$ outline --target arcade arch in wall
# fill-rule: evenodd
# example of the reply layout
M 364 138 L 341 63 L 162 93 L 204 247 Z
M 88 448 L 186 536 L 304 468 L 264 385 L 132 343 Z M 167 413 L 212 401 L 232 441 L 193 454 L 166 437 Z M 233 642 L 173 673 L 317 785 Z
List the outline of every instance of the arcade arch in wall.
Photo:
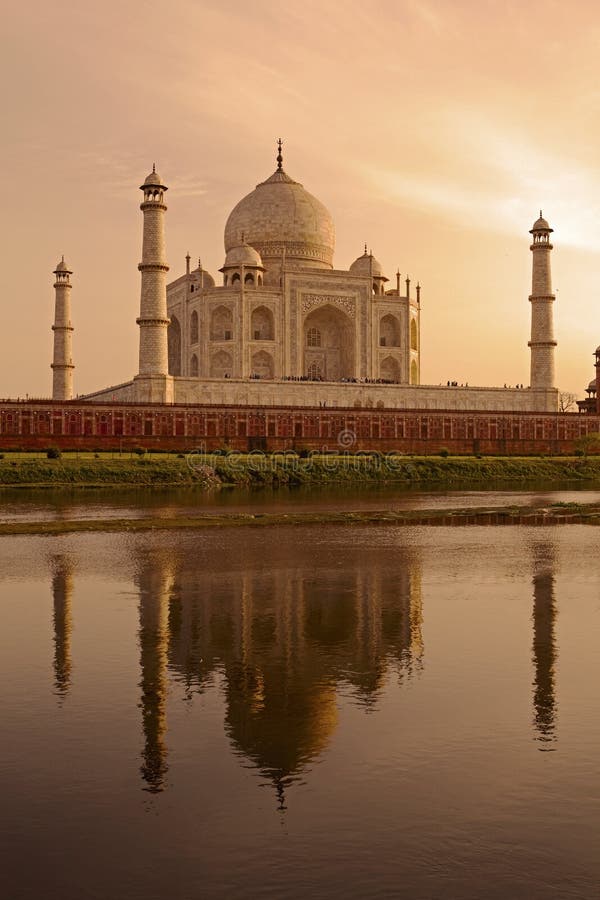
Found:
M 193 310 L 190 317 L 190 343 L 193 344 L 198 343 L 199 337 L 199 325 L 198 314 L 196 310 Z
M 170 323 L 167 329 L 168 359 L 168 371 L 170 375 L 177 376 L 181 376 L 181 326 L 177 316 L 171 314 Z
M 401 382 L 401 370 L 399 361 L 393 357 L 389 356 L 381 360 L 380 369 L 380 377 L 386 381 L 397 382 Z
M 233 339 L 233 316 L 230 308 L 220 305 L 212 311 L 210 322 L 210 338 L 214 341 L 221 341 Z
M 417 322 L 415 318 L 412 317 L 410 325 L 410 348 L 415 351 L 418 350 L 418 337 Z
M 251 364 L 252 374 L 260 376 L 261 379 L 272 379 L 274 376 L 274 364 L 273 357 L 265 351 L 260 351 L 252 355 Z
M 258 306 L 252 311 L 251 320 L 251 340 L 274 340 L 274 319 L 272 311 L 264 306 Z
M 225 351 L 221 350 L 212 354 L 210 361 L 210 378 L 220 378 L 231 377 L 233 368 L 233 362 L 232 355 Z
M 398 318 L 388 313 L 380 319 L 380 346 L 387 347 L 399 347 L 401 342 L 400 339 L 400 324 Z

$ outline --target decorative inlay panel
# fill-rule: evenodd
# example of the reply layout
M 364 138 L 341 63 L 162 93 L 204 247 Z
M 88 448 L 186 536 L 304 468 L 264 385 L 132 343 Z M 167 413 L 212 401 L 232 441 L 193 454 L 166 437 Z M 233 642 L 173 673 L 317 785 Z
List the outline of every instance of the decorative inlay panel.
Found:
M 302 298 L 302 312 L 306 313 L 319 306 L 328 304 L 339 307 L 353 320 L 356 316 L 356 306 L 354 297 L 322 294 L 304 294 Z

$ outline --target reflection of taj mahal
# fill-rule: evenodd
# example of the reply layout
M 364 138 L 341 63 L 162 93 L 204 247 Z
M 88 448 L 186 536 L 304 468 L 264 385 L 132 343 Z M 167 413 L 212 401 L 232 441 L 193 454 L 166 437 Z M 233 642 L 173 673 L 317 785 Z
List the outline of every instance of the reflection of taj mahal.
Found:
M 554 384 L 553 296 L 550 269 L 550 225 L 540 216 L 532 228 L 533 271 L 531 300 L 531 371 L 529 388 L 476 388 L 465 385 L 423 386 L 420 373 L 420 326 L 421 290 L 397 272 L 393 287 L 368 247 L 347 269 L 334 268 L 335 230 L 333 220 L 325 206 L 284 171 L 280 142 L 276 170 L 236 205 L 226 221 L 221 285 L 200 263 L 193 270 L 188 253 L 184 274 L 167 284 L 165 224 L 167 186 L 154 168 L 142 184 L 144 221 L 141 272 L 139 363 L 138 374 L 129 382 L 108 387 L 81 398 L 101 402 L 147 402 L 189 404 L 229 404 L 466 410 L 557 411 L 557 393 Z M 54 327 L 53 399 L 64 401 L 73 398 L 72 329 L 70 307 L 71 272 L 63 259 L 56 268 L 56 315 Z
M 184 688 L 186 701 L 221 684 L 225 703 L 225 729 L 234 752 L 250 762 L 275 788 L 282 805 L 287 787 L 308 773 L 312 764 L 326 751 L 338 726 L 338 708 L 342 692 L 366 711 L 375 711 L 391 676 L 407 686 L 426 666 L 423 627 L 423 561 L 417 547 L 398 548 L 391 563 L 386 553 L 372 550 L 367 559 L 357 556 L 344 571 L 328 567 L 315 546 L 300 552 L 294 566 L 278 560 L 272 568 L 256 564 L 259 537 L 242 546 L 233 543 L 222 550 L 218 568 L 198 564 L 197 555 L 156 545 L 138 549 L 134 574 L 139 600 L 139 681 L 142 737 L 141 770 L 144 789 L 154 793 L 164 789 L 169 768 L 168 711 L 171 678 Z M 532 590 L 533 733 L 542 750 L 553 749 L 556 743 L 556 609 L 553 550 L 543 541 L 534 540 L 530 546 Z M 54 602 L 54 682 L 58 703 L 63 703 L 71 687 L 72 597 L 74 589 L 74 564 L 68 555 L 60 554 L 51 559 L 52 591 Z M 320 576 L 315 577 L 314 556 Z

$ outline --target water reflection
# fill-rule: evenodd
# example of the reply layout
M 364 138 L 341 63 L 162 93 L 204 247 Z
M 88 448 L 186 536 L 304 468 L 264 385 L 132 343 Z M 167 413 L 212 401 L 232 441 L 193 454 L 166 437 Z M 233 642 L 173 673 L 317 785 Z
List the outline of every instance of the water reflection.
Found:
M 337 726 L 338 697 L 342 691 L 367 713 L 374 709 L 390 675 L 403 682 L 420 672 L 424 665 L 422 563 L 418 546 L 396 550 L 392 567 L 384 555 L 356 556 L 343 568 L 318 564 L 282 565 L 271 570 L 221 560 L 213 569 L 190 554 L 153 547 L 136 551 L 135 583 L 139 598 L 140 705 L 143 740 L 141 772 L 144 789 L 155 794 L 165 789 L 168 770 L 167 710 L 168 680 L 173 677 L 184 687 L 187 700 L 221 682 L 225 704 L 225 728 L 235 752 L 274 786 L 280 807 L 285 808 L 286 791 L 326 749 Z M 555 694 L 556 643 L 555 636 L 554 547 L 549 543 L 534 543 L 530 550 L 533 593 L 532 628 L 534 735 L 543 750 L 555 749 L 557 705 Z M 56 692 L 62 701 L 69 689 L 72 675 L 71 655 L 73 564 L 67 555 L 51 557 L 54 610 L 54 677 Z
M 337 724 L 337 690 L 348 689 L 365 709 L 373 707 L 389 673 L 406 679 L 421 667 L 423 654 L 421 580 L 417 557 L 413 554 L 389 573 L 378 565 L 372 568 L 357 560 L 352 570 L 308 571 L 298 568 L 269 572 L 211 572 L 156 552 L 139 560 L 137 580 L 140 595 L 141 697 L 145 741 L 142 772 L 148 791 L 162 790 L 167 767 L 165 740 L 165 686 L 167 667 L 185 685 L 188 698 L 212 684 L 216 675 L 223 676 L 227 732 L 234 748 L 273 784 L 283 808 L 285 787 L 301 777 L 307 765 L 324 751 Z
M 71 559 L 65 555 L 58 555 L 51 558 L 50 563 L 52 574 L 53 616 L 54 646 L 54 657 L 53 662 L 55 691 L 61 703 L 64 699 L 70 686 L 72 665 L 71 654 L 72 621 L 73 567 Z
M 169 640 L 169 605 L 173 584 L 172 566 L 168 557 L 156 550 L 152 556 L 142 561 L 136 579 L 140 597 L 139 608 L 139 635 L 141 679 L 140 683 L 141 695 L 142 725 L 145 742 L 142 757 L 141 773 L 148 791 L 155 793 L 162 790 L 166 773 L 168 769 L 165 742 L 166 729 L 167 667 Z
M 545 745 L 554 744 L 556 740 L 556 715 L 555 676 L 556 656 L 555 631 L 556 609 L 554 591 L 554 562 L 552 545 L 546 543 L 535 546 L 533 556 L 533 647 L 532 654 L 534 670 L 533 694 L 535 735 L 537 740 Z M 545 750 L 556 749 L 550 745 L 539 748 Z

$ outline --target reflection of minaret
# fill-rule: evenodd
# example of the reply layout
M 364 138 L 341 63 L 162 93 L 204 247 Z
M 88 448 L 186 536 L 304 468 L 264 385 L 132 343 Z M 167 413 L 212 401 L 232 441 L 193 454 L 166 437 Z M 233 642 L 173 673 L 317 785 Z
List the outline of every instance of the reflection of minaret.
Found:
M 556 740 L 555 733 L 556 706 L 555 691 L 555 677 L 556 651 L 554 633 L 556 614 L 554 594 L 554 580 L 552 550 L 548 545 L 541 545 L 538 549 L 539 559 L 535 559 L 533 582 L 533 642 L 532 655 L 534 670 L 534 723 L 537 740 L 544 743 L 552 743 Z
M 147 790 L 155 794 L 163 789 L 164 777 L 168 769 L 166 758 L 167 754 L 164 739 L 166 731 L 166 699 L 167 691 L 166 676 L 168 645 L 168 626 L 169 604 L 173 580 L 169 564 L 157 551 L 142 564 L 137 578 L 140 594 L 139 615 L 140 625 L 139 636 L 140 646 L 142 726 L 145 740 L 141 773 L 147 784 Z
M 70 558 L 63 556 L 57 556 L 53 561 L 52 589 L 54 605 L 53 614 L 54 640 L 54 666 L 56 694 L 63 700 L 70 686 L 71 672 L 71 644 L 72 618 L 71 603 L 73 588 L 73 576 Z

